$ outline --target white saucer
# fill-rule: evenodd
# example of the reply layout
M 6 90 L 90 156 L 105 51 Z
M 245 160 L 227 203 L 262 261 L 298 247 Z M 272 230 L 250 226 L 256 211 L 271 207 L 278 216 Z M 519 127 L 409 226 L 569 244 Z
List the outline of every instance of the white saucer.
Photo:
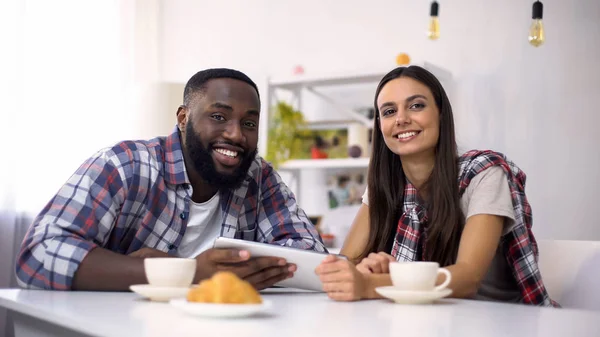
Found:
M 185 299 L 172 299 L 170 304 L 188 314 L 203 317 L 210 317 L 214 318 L 217 317 L 223 318 L 246 317 L 265 312 L 271 307 L 271 302 L 263 300 L 263 303 L 259 304 L 227 304 L 205 303 L 189 302 Z
M 132 291 L 140 295 L 153 301 L 163 302 L 167 302 L 172 299 L 179 298 L 186 298 L 188 292 L 190 288 L 186 287 L 164 287 L 154 286 L 147 284 L 140 284 L 138 285 L 131 285 L 130 288 Z
M 392 286 L 387 286 L 385 287 L 379 287 L 375 289 L 376 292 L 385 297 L 392 300 L 397 303 L 404 304 L 425 304 L 434 302 L 434 301 L 448 296 L 452 293 L 452 289 L 444 289 L 437 291 L 433 290 L 429 291 L 414 291 L 400 290 Z

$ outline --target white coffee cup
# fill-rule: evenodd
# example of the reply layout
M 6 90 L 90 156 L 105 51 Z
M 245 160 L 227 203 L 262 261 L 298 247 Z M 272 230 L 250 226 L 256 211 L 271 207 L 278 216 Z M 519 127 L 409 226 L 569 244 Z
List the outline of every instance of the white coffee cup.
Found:
M 389 265 L 390 274 L 392 281 L 394 287 L 400 290 L 415 291 L 438 291 L 446 288 L 451 280 L 451 274 L 446 268 L 440 268 L 438 262 L 391 262 Z M 439 286 L 435 286 L 436 281 L 439 274 L 445 274 L 445 281 Z
M 153 286 L 168 287 L 188 287 L 192 284 L 196 269 L 196 260 L 189 258 L 144 258 L 144 264 L 145 274 L 149 284 Z

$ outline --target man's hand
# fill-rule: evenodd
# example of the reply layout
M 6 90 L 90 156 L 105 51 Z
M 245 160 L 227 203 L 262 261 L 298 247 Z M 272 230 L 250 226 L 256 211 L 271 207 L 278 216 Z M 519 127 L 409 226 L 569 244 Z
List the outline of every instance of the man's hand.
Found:
M 296 265 L 286 263 L 286 260 L 278 257 L 261 257 L 251 258 L 248 251 L 232 249 L 218 249 L 214 248 L 206 251 L 196 257 L 197 263 L 197 270 L 195 280 L 196 283 L 203 279 L 209 278 L 215 273 L 219 271 L 229 271 L 234 273 L 239 277 L 251 283 L 256 289 L 260 290 L 271 286 L 276 283 L 291 277 L 296 269 Z
M 129 256 L 134 257 L 142 258 L 163 257 L 174 257 L 170 255 L 169 254 L 162 251 L 150 248 L 145 247 L 140 249 L 129 254 Z
M 384 252 L 377 253 L 371 253 L 365 258 L 356 266 L 357 270 L 364 274 L 369 274 L 373 273 L 376 274 L 389 273 L 389 263 L 397 260 L 394 257 Z

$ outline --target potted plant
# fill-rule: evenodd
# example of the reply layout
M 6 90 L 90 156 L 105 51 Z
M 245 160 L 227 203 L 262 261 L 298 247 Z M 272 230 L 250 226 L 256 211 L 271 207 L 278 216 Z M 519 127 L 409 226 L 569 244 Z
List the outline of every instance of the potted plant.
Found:
M 270 162 L 276 168 L 283 162 L 291 158 L 297 158 L 302 151 L 302 139 L 306 137 L 308 132 L 306 128 L 306 122 L 302 113 L 296 110 L 290 105 L 284 102 L 279 101 L 273 110 L 274 112 L 269 125 L 267 151 L 266 160 Z

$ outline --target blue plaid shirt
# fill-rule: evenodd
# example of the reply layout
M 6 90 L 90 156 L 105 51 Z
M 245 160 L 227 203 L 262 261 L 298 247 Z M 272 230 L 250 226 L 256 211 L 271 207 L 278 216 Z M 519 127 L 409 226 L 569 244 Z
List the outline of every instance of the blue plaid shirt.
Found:
M 125 254 L 147 247 L 175 254 L 184 234 L 189 216 L 192 188 L 186 173 L 179 133 L 176 127 L 171 135 L 146 141 L 125 141 L 100 151 L 86 161 L 64 185 L 35 219 L 22 244 L 16 268 L 18 282 L 22 287 L 42 289 L 70 289 L 77 268 L 88 252 L 98 246 L 118 253 Z M 322 252 L 326 251 L 320 237 L 302 209 L 298 207 L 294 195 L 271 166 L 257 155 L 241 187 L 235 190 L 219 192 L 223 217 L 220 236 L 269 243 Z

